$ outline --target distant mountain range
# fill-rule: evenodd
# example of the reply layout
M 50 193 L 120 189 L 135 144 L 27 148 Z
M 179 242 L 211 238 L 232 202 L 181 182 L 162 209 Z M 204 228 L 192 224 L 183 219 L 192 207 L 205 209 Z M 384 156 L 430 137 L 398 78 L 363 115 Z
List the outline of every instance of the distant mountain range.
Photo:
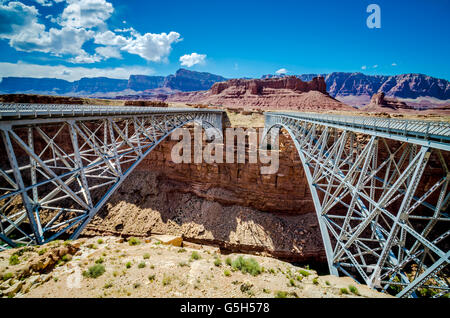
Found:
M 367 75 L 358 72 L 354 73 L 334 72 L 327 74 L 305 74 L 296 76 L 304 81 L 308 81 L 317 76 L 324 77 L 328 92 L 331 96 L 351 105 L 354 104 L 357 106 L 368 104 L 372 95 L 378 93 L 383 92 L 386 96 L 391 97 L 408 100 L 418 100 L 426 98 L 438 105 L 440 102 L 435 100 L 444 101 L 441 103 L 450 103 L 450 82 L 446 80 L 432 77 L 422 74 L 405 74 L 393 76 L 375 75 Z M 266 75 L 262 78 L 272 78 L 278 75 Z
M 215 82 L 227 81 L 224 77 L 205 72 L 199 72 L 183 69 L 179 69 L 174 75 L 162 76 L 131 75 L 128 80 L 106 78 L 102 77 L 92 78 L 83 78 L 77 81 L 71 82 L 59 79 L 47 78 L 4 77 L 0 83 L 0 94 L 19 93 L 57 95 L 108 97 L 113 98 L 120 96 L 158 96 L 158 94 L 169 94 L 177 92 L 183 92 L 209 90 Z M 382 91 L 386 96 L 402 99 L 417 105 L 441 105 L 450 103 L 450 85 L 449 81 L 420 74 L 405 74 L 393 76 L 375 75 L 366 75 L 358 72 L 354 73 L 335 72 L 327 74 L 305 74 L 296 76 L 304 81 L 308 81 L 317 76 L 324 76 L 328 94 L 350 105 L 361 106 L 368 104 L 372 95 Z M 262 78 L 280 77 L 277 75 L 266 75 Z
M 71 82 L 59 79 L 49 78 L 4 77 L 0 83 L 0 93 L 24 93 L 37 94 L 60 95 L 89 96 L 97 96 L 114 97 L 117 95 L 125 93 L 129 94 L 148 91 L 151 95 L 151 90 L 162 88 L 168 92 L 208 90 L 215 82 L 226 81 L 224 77 L 204 72 L 197 72 L 184 69 L 179 69 L 174 75 L 162 76 L 131 75 L 128 80 L 122 79 L 113 79 L 104 77 L 88 78 L 82 78 L 77 81 Z

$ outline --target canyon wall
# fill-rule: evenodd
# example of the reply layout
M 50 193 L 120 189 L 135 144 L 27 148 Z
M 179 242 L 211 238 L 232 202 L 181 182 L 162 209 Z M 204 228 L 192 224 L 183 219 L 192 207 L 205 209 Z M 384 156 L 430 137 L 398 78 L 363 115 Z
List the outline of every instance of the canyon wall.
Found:
M 177 141 L 167 140 L 154 149 L 127 179 L 96 217 L 91 222 L 82 234 L 87 235 L 110 234 L 128 236 L 132 235 L 141 236 L 157 233 L 180 235 L 186 240 L 196 242 L 216 245 L 226 250 L 260 253 L 298 262 L 311 261 L 324 262 L 325 256 L 322 241 L 308 185 L 296 150 L 291 140 L 283 135 L 280 139 L 280 168 L 277 174 L 269 175 L 260 175 L 261 163 L 175 164 L 171 159 L 171 148 Z

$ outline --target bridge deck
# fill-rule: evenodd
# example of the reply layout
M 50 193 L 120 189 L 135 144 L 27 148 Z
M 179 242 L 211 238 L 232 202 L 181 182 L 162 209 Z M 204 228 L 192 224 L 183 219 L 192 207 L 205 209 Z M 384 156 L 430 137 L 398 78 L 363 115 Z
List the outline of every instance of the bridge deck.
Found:
M 423 145 L 427 145 L 448 151 L 450 150 L 450 123 L 442 121 L 430 121 L 386 118 L 381 118 L 365 116 L 351 116 L 327 114 L 320 114 L 297 112 L 266 112 L 265 116 L 276 117 L 281 116 L 285 118 L 290 118 L 313 123 L 319 123 L 337 128 L 346 129 L 371 135 L 377 135 L 409 142 L 417 143 Z
M 69 117 L 92 116 L 106 116 L 129 115 L 156 114 L 190 112 L 197 111 L 214 113 L 223 112 L 222 110 L 208 109 L 184 108 L 150 107 L 120 106 L 96 105 L 55 104 L 28 104 L 0 103 L 0 120 L 11 120 L 25 118 Z

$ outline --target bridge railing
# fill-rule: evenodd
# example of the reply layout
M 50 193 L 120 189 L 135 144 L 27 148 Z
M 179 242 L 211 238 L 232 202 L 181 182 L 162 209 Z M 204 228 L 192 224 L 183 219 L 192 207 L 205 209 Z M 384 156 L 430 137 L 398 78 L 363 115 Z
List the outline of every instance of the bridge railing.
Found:
M 169 113 L 176 113 L 190 111 L 210 112 L 212 113 L 223 112 L 222 110 L 206 109 L 184 108 L 152 107 L 117 106 L 101 105 L 87 105 L 65 104 L 28 104 L 24 103 L 20 104 L 10 103 L 0 103 L 0 119 L 30 117 L 56 117 L 79 116 L 98 116 L 148 114 Z
M 410 136 L 427 140 L 431 139 L 440 141 L 446 143 L 450 142 L 450 123 L 441 121 L 429 121 L 387 118 L 383 118 L 360 116 L 352 116 L 325 114 L 295 113 L 289 112 L 270 112 L 265 114 L 267 119 L 273 116 L 282 116 L 291 118 L 330 124 L 346 127 L 363 129 L 369 131 L 374 131 L 383 132 L 392 135 Z

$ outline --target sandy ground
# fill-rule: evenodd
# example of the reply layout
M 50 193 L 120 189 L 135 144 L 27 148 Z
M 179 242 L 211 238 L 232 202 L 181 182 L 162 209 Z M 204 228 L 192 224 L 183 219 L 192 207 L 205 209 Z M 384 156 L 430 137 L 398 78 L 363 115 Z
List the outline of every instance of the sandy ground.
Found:
M 12 249 L 0 253 L 0 274 L 2 278 L 0 286 L 0 295 L 4 297 L 43 297 L 47 298 L 60 297 L 86 297 L 91 298 L 102 297 L 157 297 L 161 298 L 184 297 L 235 297 L 239 298 L 256 297 L 297 297 L 304 298 L 391 297 L 370 289 L 366 286 L 358 284 L 348 277 L 318 276 L 314 270 L 298 267 L 272 258 L 239 254 L 221 255 L 218 249 L 206 246 L 194 245 L 179 247 L 163 244 L 155 238 L 139 239 L 140 243 L 132 246 L 127 240 L 116 237 L 96 237 L 72 242 L 57 241 L 31 250 Z M 236 270 L 226 264 L 227 257 L 233 261 L 241 255 L 256 260 L 263 272 L 255 276 Z M 23 270 L 28 266 L 56 254 L 60 255 L 53 270 L 48 267 L 39 271 Z M 82 274 L 97 263 L 106 270 L 96 279 Z M 13 265 L 8 264 L 13 253 L 19 254 L 19 264 Z M 75 255 L 57 253 L 70 246 Z M 351 292 L 350 285 L 355 287 L 357 291 Z M 46 252 L 39 256 L 39 252 L 46 249 Z M 192 258 L 197 253 L 198 259 Z

